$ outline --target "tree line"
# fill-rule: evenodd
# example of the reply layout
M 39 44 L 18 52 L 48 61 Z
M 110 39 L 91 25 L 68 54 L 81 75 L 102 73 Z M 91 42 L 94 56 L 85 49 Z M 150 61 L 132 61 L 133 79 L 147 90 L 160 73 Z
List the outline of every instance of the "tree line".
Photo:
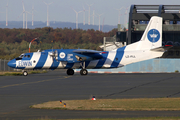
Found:
M 92 29 L 84 30 L 80 29 L 62 28 L 58 28 L 54 29 L 50 27 L 43 27 L 45 28 L 27 29 L 10 29 L 6 28 L 4 29 L 0 28 L 0 37 L 1 35 L 0 42 L 0 59 L 11 59 L 18 56 L 22 53 L 28 52 L 29 44 L 34 38 L 38 38 L 37 40 L 32 43 L 31 50 L 33 52 L 39 49 L 43 50 L 46 49 L 53 49 L 51 48 L 58 49 L 62 49 L 60 48 L 67 49 L 78 49 L 76 48 L 85 49 L 89 49 L 100 50 L 99 45 L 103 44 L 103 37 L 112 37 L 116 34 L 117 30 L 118 29 L 114 29 L 108 32 L 96 31 Z

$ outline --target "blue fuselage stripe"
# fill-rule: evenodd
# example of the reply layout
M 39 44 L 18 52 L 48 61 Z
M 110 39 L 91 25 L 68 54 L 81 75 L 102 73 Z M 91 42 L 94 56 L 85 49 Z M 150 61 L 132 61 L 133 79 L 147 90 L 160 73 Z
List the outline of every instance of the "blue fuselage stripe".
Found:
M 47 59 L 48 55 L 47 53 L 41 53 L 40 59 L 39 60 L 34 69 L 41 69 L 44 65 Z
M 87 68 L 90 62 L 91 61 L 86 61 L 85 64 L 85 68 Z
M 65 68 L 66 69 L 71 69 L 73 67 L 74 63 L 67 63 L 67 64 Z
M 103 58 L 99 60 L 95 68 L 102 68 L 102 67 L 104 64 L 106 60 L 109 53 L 110 52 L 106 52 L 108 53 L 102 54 Z
M 60 62 L 56 61 L 53 57 L 54 60 L 50 68 L 48 69 L 55 69 L 59 66 Z
M 86 68 L 87 68 L 90 62 L 91 61 L 85 61 L 85 69 Z M 78 68 L 81 69 L 83 67 L 81 66 Z M 82 66 L 84 63 L 84 62 L 82 62 Z M 79 64 L 80 64 L 80 63 L 79 62 Z
M 124 54 L 124 51 L 125 47 L 123 47 L 118 49 L 117 50 L 116 55 L 112 63 L 110 68 L 117 68 L 120 62 L 121 61 Z

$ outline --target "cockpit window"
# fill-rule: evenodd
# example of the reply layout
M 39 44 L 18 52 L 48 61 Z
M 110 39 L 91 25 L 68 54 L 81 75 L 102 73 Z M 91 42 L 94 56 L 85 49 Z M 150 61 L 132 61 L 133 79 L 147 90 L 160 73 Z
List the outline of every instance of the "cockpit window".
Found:
M 24 56 L 24 54 L 22 54 L 17 58 L 15 59 L 17 60 L 21 60 Z
M 24 54 L 22 54 L 18 57 L 21 58 L 25 57 L 24 56 Z
M 30 58 L 30 55 L 24 55 L 25 58 Z

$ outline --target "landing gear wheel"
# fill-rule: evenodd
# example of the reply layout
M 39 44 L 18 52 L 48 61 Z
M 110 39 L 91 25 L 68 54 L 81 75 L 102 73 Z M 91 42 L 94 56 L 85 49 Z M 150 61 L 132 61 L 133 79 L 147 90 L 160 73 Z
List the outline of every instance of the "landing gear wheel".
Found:
M 26 72 L 25 70 L 23 73 L 24 76 L 27 76 L 28 74 L 27 70 Z
M 74 75 L 74 70 L 72 69 L 68 69 L 67 71 L 67 75 Z
M 87 75 L 88 73 L 89 72 L 85 69 L 81 69 L 80 72 L 81 75 Z

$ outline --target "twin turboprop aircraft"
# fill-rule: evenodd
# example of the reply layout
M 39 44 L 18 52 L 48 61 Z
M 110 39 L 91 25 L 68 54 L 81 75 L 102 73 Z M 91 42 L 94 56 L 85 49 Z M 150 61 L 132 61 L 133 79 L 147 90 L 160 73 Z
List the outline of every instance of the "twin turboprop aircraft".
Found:
M 8 67 L 9 66 L 16 69 L 23 69 L 23 75 L 27 76 L 29 74 L 24 70 L 35 69 L 67 69 L 67 75 L 71 75 L 75 74 L 73 69 L 81 69 L 80 72 L 81 75 L 87 75 L 88 73 L 87 69 L 97 69 L 116 68 L 121 67 L 125 65 L 133 63 L 150 59 L 154 58 L 161 57 L 165 51 L 164 47 L 162 47 L 162 19 L 163 18 L 155 16 L 151 18 L 149 23 L 140 41 L 117 49 L 112 51 L 100 51 L 81 49 L 63 49 L 45 50 L 41 52 L 24 53 L 19 56 L 19 57 L 14 59 L 9 62 L 8 63 Z

